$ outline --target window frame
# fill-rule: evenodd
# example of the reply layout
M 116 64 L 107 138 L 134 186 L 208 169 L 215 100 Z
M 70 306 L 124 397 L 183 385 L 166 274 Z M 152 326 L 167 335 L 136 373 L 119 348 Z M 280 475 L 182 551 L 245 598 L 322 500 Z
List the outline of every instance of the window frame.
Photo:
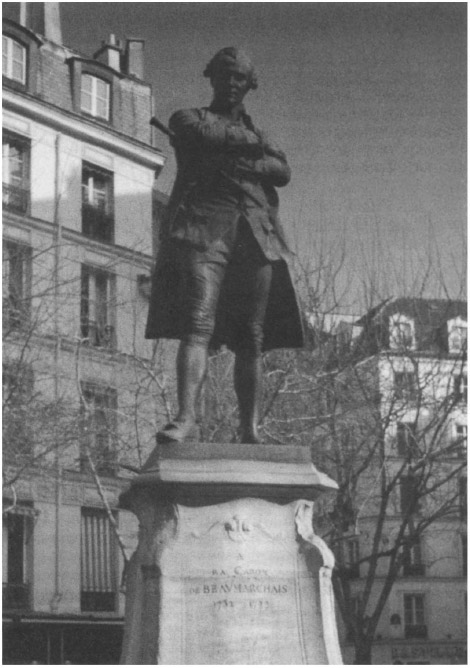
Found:
M 417 478 L 412 474 L 406 474 L 400 477 L 400 510 L 402 517 L 412 516 L 420 514 L 421 510 L 421 504 L 422 502 L 420 498 L 413 499 L 412 497 L 417 497 L 416 491 L 417 485 Z M 413 508 L 413 510 L 409 509 Z
M 33 32 L 29 29 L 10 19 L 4 18 L 2 21 L 2 35 L 20 44 L 26 50 L 25 59 L 25 79 L 24 84 L 3 74 L 3 62 L 2 65 L 2 83 L 8 88 L 21 91 L 26 91 L 33 94 L 37 93 L 38 52 L 39 48 L 43 45 L 44 41 L 41 37 Z
M 360 579 L 360 564 L 358 563 L 360 559 L 360 542 L 358 537 L 354 537 L 347 540 L 345 544 L 345 568 L 349 579 Z
M 87 237 L 105 243 L 114 243 L 115 231 L 114 202 L 114 172 L 98 166 L 83 159 L 81 174 L 81 208 L 82 234 Z M 89 201 L 90 178 L 95 178 L 101 176 L 105 184 L 104 207 L 97 206 Z M 98 191 L 98 189 L 93 188 L 93 192 Z
M 116 279 L 115 274 L 95 265 L 84 263 L 81 266 L 80 320 L 80 331 L 82 339 L 86 339 L 87 345 L 91 347 L 112 350 L 116 350 Z M 104 303 L 96 297 L 94 299 L 90 296 L 92 292 L 96 295 L 97 291 L 97 280 L 103 281 L 106 293 Z M 94 317 L 90 317 L 90 304 L 94 304 Z M 94 283 L 94 290 L 90 289 Z
M 3 571 L 2 575 L 3 591 L 3 604 L 4 610 L 31 610 L 31 604 L 33 569 L 32 557 L 34 524 L 34 518 L 37 514 L 31 501 L 19 501 L 14 505 L 8 499 L 4 499 L 3 504 L 7 509 L 2 515 L 3 551 Z M 14 530 L 20 540 L 12 543 L 10 535 Z
M 80 612 L 109 613 L 117 612 L 118 600 L 118 552 L 116 538 L 106 509 L 86 506 L 81 508 L 80 535 Z M 98 540 L 105 536 L 104 545 Z M 103 580 L 107 581 L 103 588 Z M 117 519 L 117 512 L 114 517 Z
M 11 182 L 11 170 L 3 168 L 2 183 L 2 204 L 5 209 L 21 215 L 29 215 L 30 211 L 31 199 L 30 185 L 31 181 L 31 142 L 30 138 L 5 128 L 3 129 L 2 144 L 2 168 L 5 162 L 10 166 L 11 155 L 5 156 L 4 154 L 6 146 L 13 147 L 15 144 L 18 150 L 23 150 L 23 162 L 21 182 L 20 186 L 13 185 Z M 19 191 L 27 203 L 18 207 L 12 206 L 7 200 L 5 196 L 11 189 Z
M 447 322 L 447 334 L 448 350 L 450 354 L 461 354 L 465 352 L 467 348 L 468 332 L 468 323 L 460 315 L 455 318 L 449 319 Z M 461 335 L 460 332 L 465 332 L 465 335 Z
M 467 403 L 468 387 L 468 373 L 454 373 L 452 377 L 453 381 L 453 395 L 456 400 L 466 404 Z
M 91 381 L 82 381 L 81 386 L 80 408 L 81 416 L 80 453 L 80 468 L 82 472 L 89 472 L 90 468 L 86 450 L 88 450 L 93 459 L 93 464 L 99 474 L 104 476 L 115 477 L 118 469 L 117 446 L 117 424 L 118 394 L 117 389 Z M 95 429 L 98 413 L 106 422 L 106 432 Z M 97 454 L 99 458 L 104 453 L 103 461 L 95 461 Z M 99 440 L 105 432 L 105 445 Z
M 3 290 L 7 290 L 6 294 L 2 294 L 2 311 L 4 315 L 4 321 L 12 329 L 23 329 L 27 328 L 31 320 L 32 290 L 32 276 L 33 266 L 32 247 L 24 243 L 9 239 L 4 237 L 3 242 L 2 258 L 3 262 L 2 276 L 3 280 Z M 12 254 L 22 261 L 17 264 L 21 264 L 21 287 L 19 295 L 14 295 L 12 287 L 14 273 L 11 270 L 12 257 L 9 255 Z M 21 309 L 14 304 L 15 299 L 21 304 Z M 8 258 L 5 256 L 8 252 Z
M 467 521 L 467 493 L 468 481 L 467 476 L 462 476 L 458 478 L 458 498 L 459 516 L 461 521 Z
M 467 424 L 461 420 L 457 419 L 452 422 L 451 429 L 451 436 L 453 448 L 452 449 L 452 455 L 465 458 L 468 450 L 468 428 Z
M 396 427 L 396 442 L 397 454 L 402 457 L 411 457 L 417 454 L 418 446 L 417 440 L 418 426 L 415 420 L 398 420 Z
M 462 576 L 466 578 L 468 570 L 468 540 L 467 531 L 460 533 L 461 551 L 461 566 Z
M 404 630 L 405 638 L 409 639 L 413 638 L 424 639 L 428 637 L 427 626 L 426 597 L 424 592 L 407 592 L 403 594 Z M 418 612 L 416 603 L 419 599 L 422 603 L 422 608 Z M 410 611 L 412 618 L 410 623 L 409 619 L 409 615 Z M 408 602 L 413 603 L 411 606 L 407 605 Z M 419 615 L 421 619 L 417 619 Z
M 423 547 L 421 538 L 419 535 L 413 542 L 412 544 L 403 544 L 403 577 L 421 577 L 425 576 L 425 563 L 423 559 Z
M 80 106 L 81 112 L 99 120 L 109 122 L 111 119 L 111 83 L 104 79 L 88 72 L 82 72 L 81 75 L 80 100 Z M 107 114 L 104 116 L 98 113 L 98 82 L 105 84 L 106 98 L 104 99 Z M 86 94 L 90 96 L 91 106 L 91 110 L 84 108 L 84 87 L 83 85 L 85 76 L 89 78 L 91 83 L 91 89 L 90 93 L 86 92 Z
M 416 347 L 416 340 L 414 319 L 407 316 L 401 313 L 394 313 L 389 320 L 389 346 L 391 350 L 414 350 Z M 404 335 L 402 331 L 403 326 L 409 327 L 409 335 Z
M 26 88 L 27 82 L 27 73 L 28 49 L 23 43 L 12 36 L 11 35 L 2 33 L 2 76 L 9 80 Z M 20 47 L 23 55 L 21 64 L 22 70 L 22 74 L 20 79 L 14 76 L 13 75 L 13 68 L 15 60 L 13 50 L 15 45 Z M 6 73 L 3 69 L 3 57 L 4 59 L 3 47 L 5 43 L 4 40 L 6 41 L 7 50 L 6 55 Z
M 3 412 L 3 453 L 5 461 L 23 462 L 34 455 L 34 437 L 28 410 L 34 395 L 34 373 L 31 366 L 14 360 L 5 360 L 2 366 Z M 10 438 L 12 431 L 15 447 L 20 443 L 20 447 L 10 448 Z
M 98 61 L 74 56 L 67 60 L 71 70 L 73 106 L 76 113 L 95 122 L 106 125 L 113 125 L 114 101 L 114 95 L 118 80 L 124 78 L 125 74 L 117 71 L 105 64 Z M 108 119 L 93 115 L 82 109 L 82 77 L 83 73 L 101 80 L 109 85 L 109 115 Z
M 417 373 L 416 369 L 411 371 L 405 369 L 403 370 L 393 370 L 393 394 L 397 399 L 407 401 L 416 401 L 419 390 L 419 386 Z M 399 383 L 397 382 L 399 378 L 408 379 L 407 382 Z

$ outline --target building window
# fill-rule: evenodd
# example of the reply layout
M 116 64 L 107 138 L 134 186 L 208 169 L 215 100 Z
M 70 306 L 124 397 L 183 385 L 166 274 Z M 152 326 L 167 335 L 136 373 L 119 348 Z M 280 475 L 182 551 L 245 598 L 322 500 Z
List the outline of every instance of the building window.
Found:
M 110 116 L 110 84 L 102 79 L 98 77 L 87 74 L 82 72 L 81 79 L 81 109 L 82 111 L 100 119 L 109 120 Z
M 82 508 L 81 519 L 81 608 L 82 612 L 113 612 L 116 608 L 116 541 L 109 518 L 105 510 Z
M 400 498 L 401 512 L 403 516 L 408 516 L 420 512 L 418 482 L 415 476 L 411 475 L 407 475 L 402 477 L 400 481 Z
M 2 557 L 3 579 L 3 609 L 18 610 L 28 610 L 31 606 L 30 594 L 31 590 L 30 574 L 32 538 L 34 515 L 35 513 L 32 504 L 23 503 L 11 506 L 3 515 L 3 538 L 2 545 L 3 553 Z M 11 504 L 6 500 L 4 503 L 7 507 Z
M 355 538 L 347 541 L 345 547 L 345 562 L 346 572 L 349 578 L 351 579 L 360 578 L 360 564 L 359 566 L 360 551 L 359 540 Z
M 115 334 L 114 319 L 115 311 L 114 307 L 115 299 L 114 295 L 115 287 L 114 275 L 101 269 L 82 264 L 81 281 L 81 305 L 80 309 L 81 325 L 81 335 L 87 342 L 91 346 L 111 349 L 115 348 Z
M 5 208 L 17 213 L 24 214 L 28 213 L 30 201 L 29 176 L 30 172 L 30 140 L 12 132 L 4 131 L 2 141 L 2 166 L 3 170 L 2 193 L 2 203 Z
M 114 476 L 116 472 L 117 461 L 116 442 L 117 393 L 115 389 L 106 387 L 91 383 L 82 383 L 81 387 L 82 393 L 82 419 L 81 456 L 81 470 L 86 473 L 90 468 L 90 457 L 97 472 L 103 475 Z
M 457 424 L 452 425 L 452 448 L 451 455 L 458 457 L 466 457 L 467 451 L 467 424 Z
M 397 450 L 399 455 L 404 457 L 413 456 L 418 453 L 417 438 L 417 427 L 416 422 L 399 422 L 397 425 Z
M 467 344 L 467 322 L 459 317 L 453 320 L 449 320 L 447 324 L 449 352 L 458 354 L 466 350 Z
M 462 521 L 467 521 L 467 477 L 460 477 L 459 480 L 459 514 Z
M 414 325 L 414 321 L 401 314 L 397 314 L 392 316 L 390 324 L 390 349 L 401 349 L 406 348 L 410 349 L 415 347 Z
M 404 609 L 405 631 L 405 638 L 427 638 L 427 627 L 425 623 L 425 599 L 424 594 L 404 594 Z
M 453 394 L 455 399 L 467 403 L 468 381 L 467 374 L 453 374 Z
M 417 393 L 417 389 L 416 374 L 413 372 L 394 372 L 394 392 L 397 399 L 410 400 L 416 399 Z
M 84 162 L 82 169 L 82 231 L 84 235 L 100 241 L 112 242 L 114 238 L 113 188 L 113 174 L 108 171 Z
M 2 398 L 2 423 L 3 453 L 6 461 L 17 463 L 24 463 L 25 459 L 33 456 L 33 432 L 31 421 L 33 390 L 34 380 L 32 368 L 20 363 L 6 363 L 3 365 L 2 382 L 3 391 Z
M 26 73 L 27 51 L 24 46 L 14 39 L 6 35 L 2 35 L 2 75 L 11 80 L 24 85 L 26 84 Z
M 461 534 L 462 557 L 462 575 L 467 578 L 467 551 L 468 553 L 467 544 L 467 536 L 466 532 Z
M 422 559 L 421 543 L 418 537 L 417 541 L 410 544 L 405 544 L 403 548 L 403 575 L 408 577 L 421 576 L 425 576 L 425 566 Z
M 3 245 L 2 259 L 3 301 L 2 307 L 4 331 L 6 326 L 13 328 L 24 327 L 30 321 L 32 253 L 30 247 L 10 241 L 4 240 Z

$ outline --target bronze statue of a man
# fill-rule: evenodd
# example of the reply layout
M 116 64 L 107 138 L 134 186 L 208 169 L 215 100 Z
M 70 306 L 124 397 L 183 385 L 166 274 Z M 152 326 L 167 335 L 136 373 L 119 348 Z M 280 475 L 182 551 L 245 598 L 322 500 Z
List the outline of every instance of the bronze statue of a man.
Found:
M 285 186 L 290 181 L 290 170 L 285 157 L 252 122 L 243 105 L 243 99 L 250 89 L 257 89 L 257 80 L 252 63 L 241 50 L 229 46 L 218 52 L 207 65 L 203 75 L 209 78 L 213 91 L 213 100 L 209 107 L 176 111 L 169 122 L 177 163 L 177 174 L 161 235 L 161 244 L 153 277 L 146 338 L 175 338 L 181 341 L 177 358 L 177 382 L 179 411 L 175 419 L 156 434 L 159 442 L 193 440 L 196 432 L 196 404 L 207 370 L 208 350 L 227 345 L 235 354 L 234 382 L 239 408 L 241 443 L 260 443 L 258 427 L 262 394 L 262 353 L 268 349 L 302 347 L 303 337 L 301 318 L 287 263 L 290 254 L 278 218 L 278 199 L 275 187 Z

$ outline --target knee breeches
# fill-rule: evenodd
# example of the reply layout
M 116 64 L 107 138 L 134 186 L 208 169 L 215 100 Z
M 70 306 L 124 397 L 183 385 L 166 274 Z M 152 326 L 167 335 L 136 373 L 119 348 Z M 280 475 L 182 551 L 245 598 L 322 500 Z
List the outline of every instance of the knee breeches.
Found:
M 189 247 L 185 249 L 181 270 L 183 272 L 187 306 L 185 318 L 183 341 L 208 345 L 214 331 L 217 312 L 223 292 L 224 312 L 229 320 L 236 351 L 242 351 L 257 355 L 262 354 L 264 322 L 271 284 L 272 274 L 272 264 L 265 260 L 249 229 L 244 225 L 237 236 L 233 250 L 229 253 L 224 253 L 215 259 L 207 259 L 204 253 Z

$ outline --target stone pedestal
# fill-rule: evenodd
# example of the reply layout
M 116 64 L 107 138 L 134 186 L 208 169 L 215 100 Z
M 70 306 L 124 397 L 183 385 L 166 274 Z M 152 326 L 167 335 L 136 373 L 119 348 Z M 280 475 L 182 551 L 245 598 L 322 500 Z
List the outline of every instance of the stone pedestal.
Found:
M 194 444 L 159 446 L 121 500 L 121 506 L 134 512 L 140 520 L 139 546 L 132 558 L 127 581 L 126 620 L 122 664 L 210 665 L 219 664 L 342 664 L 336 628 L 331 580 L 333 557 L 326 545 L 312 530 L 313 500 L 323 491 L 336 489 L 336 484 L 312 465 L 308 447 Z

